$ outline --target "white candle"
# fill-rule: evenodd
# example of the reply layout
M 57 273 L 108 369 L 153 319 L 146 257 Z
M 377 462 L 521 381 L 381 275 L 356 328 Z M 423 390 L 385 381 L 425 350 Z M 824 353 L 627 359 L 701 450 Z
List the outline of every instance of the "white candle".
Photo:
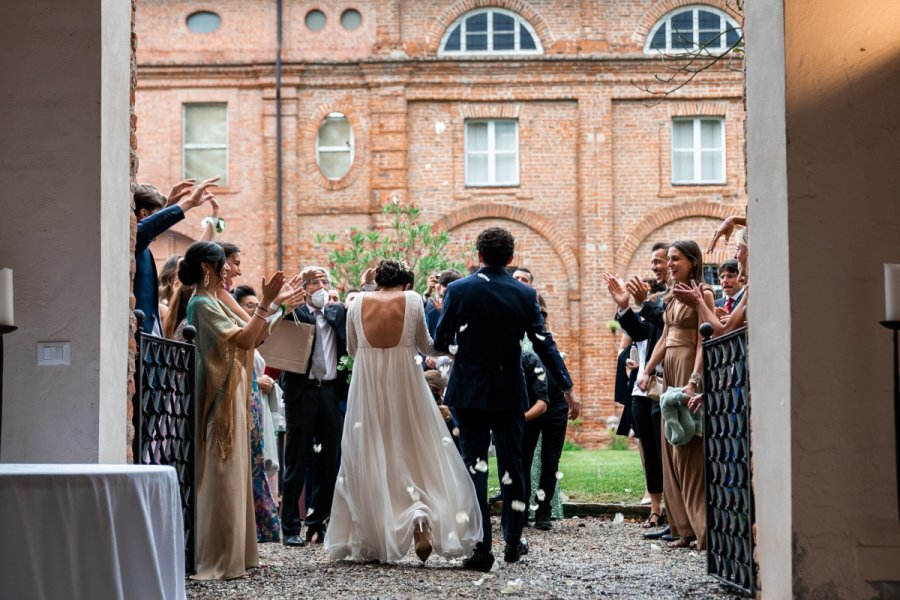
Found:
M 900 264 L 884 264 L 886 321 L 900 321 Z
M 0 325 L 14 326 L 13 298 L 13 271 L 9 268 L 2 268 L 0 271 Z

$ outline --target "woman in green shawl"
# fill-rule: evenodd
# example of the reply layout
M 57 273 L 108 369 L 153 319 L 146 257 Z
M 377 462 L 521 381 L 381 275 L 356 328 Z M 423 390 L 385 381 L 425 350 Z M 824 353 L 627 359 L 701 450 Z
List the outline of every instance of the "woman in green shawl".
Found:
M 230 579 L 246 575 L 247 568 L 259 566 L 251 482 L 249 431 L 253 423 L 249 413 L 254 349 L 267 333 L 267 309 L 278 296 L 284 284 L 284 275 L 279 270 L 268 281 L 263 279 L 261 303 L 247 322 L 239 318 L 215 296 L 229 270 L 222 247 L 214 243 L 199 241 L 189 247 L 179 267 L 178 276 L 184 285 L 196 286 L 187 308 L 187 319 L 197 330 L 196 343 L 199 356 L 197 458 L 197 579 Z

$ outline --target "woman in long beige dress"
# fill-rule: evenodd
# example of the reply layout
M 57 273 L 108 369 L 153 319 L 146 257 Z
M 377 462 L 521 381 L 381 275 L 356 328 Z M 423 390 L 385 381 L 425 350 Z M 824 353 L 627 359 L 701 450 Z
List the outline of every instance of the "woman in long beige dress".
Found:
M 670 543 L 670 547 L 688 547 L 695 538 L 698 549 L 705 549 L 706 525 L 706 506 L 704 472 L 704 447 L 702 434 L 698 433 L 685 445 L 672 445 L 662 434 L 663 484 L 667 513 L 672 535 L 680 538 Z M 698 395 L 702 380 L 702 347 L 699 332 L 699 320 L 697 311 L 669 294 L 664 315 L 665 326 L 662 336 L 644 370 L 639 383 L 640 388 L 646 390 L 649 384 L 649 376 L 662 362 L 666 387 L 680 387 L 691 400 L 688 405 L 691 410 L 699 410 L 701 399 Z M 689 285 L 693 282 L 702 283 L 703 267 L 701 250 L 694 241 L 675 241 L 668 250 L 668 266 L 673 282 Z M 707 285 L 701 284 L 703 301 L 711 310 L 714 304 L 713 293 Z
M 184 285 L 196 285 L 196 290 L 188 305 L 187 319 L 197 330 L 196 342 L 199 360 L 197 475 L 197 566 L 195 579 L 230 579 L 246 575 L 248 568 L 259 566 L 251 480 L 249 431 L 252 424 L 250 413 L 251 376 L 253 367 L 253 350 L 266 334 L 266 308 L 276 299 L 285 279 L 280 271 L 268 281 L 264 280 L 262 300 L 248 322 L 241 320 L 215 296 L 229 270 L 222 248 L 214 243 L 201 241 L 190 245 L 179 268 L 178 275 Z

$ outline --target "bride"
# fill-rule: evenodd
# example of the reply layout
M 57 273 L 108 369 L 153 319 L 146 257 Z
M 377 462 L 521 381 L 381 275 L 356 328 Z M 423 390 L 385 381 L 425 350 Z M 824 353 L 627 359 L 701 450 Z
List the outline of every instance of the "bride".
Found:
M 427 385 L 416 349 L 434 356 L 432 337 L 427 333 L 422 299 L 413 291 L 404 291 L 406 276 L 402 266 L 396 261 L 381 261 L 374 276 L 380 291 L 363 294 L 351 304 L 348 314 L 348 352 L 355 357 L 341 446 L 342 455 L 329 526 L 323 543 L 332 561 L 348 557 L 363 561 L 396 562 L 404 557 L 414 540 L 416 555 L 424 562 L 433 551 L 446 558 L 469 556 L 482 536 L 481 515 L 471 479 Z

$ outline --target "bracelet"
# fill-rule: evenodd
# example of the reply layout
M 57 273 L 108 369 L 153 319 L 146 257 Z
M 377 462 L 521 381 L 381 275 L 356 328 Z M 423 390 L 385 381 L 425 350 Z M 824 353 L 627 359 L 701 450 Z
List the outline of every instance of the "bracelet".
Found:
M 689 383 L 692 385 L 697 386 L 701 384 L 702 380 L 699 374 L 695 373 L 692 373 L 689 379 Z
M 216 217 L 206 216 L 201 221 L 201 228 L 208 224 L 212 227 L 215 232 L 220 233 L 224 232 L 225 228 L 225 220 L 220 217 Z
M 255 313 L 251 316 L 253 317 L 257 317 L 261 319 L 265 322 L 266 320 L 266 318 L 258 312 L 253 312 Z
M 273 302 L 269 304 L 268 310 L 270 311 L 274 311 L 276 310 L 281 306 L 283 307 L 284 305 L 277 305 Z

